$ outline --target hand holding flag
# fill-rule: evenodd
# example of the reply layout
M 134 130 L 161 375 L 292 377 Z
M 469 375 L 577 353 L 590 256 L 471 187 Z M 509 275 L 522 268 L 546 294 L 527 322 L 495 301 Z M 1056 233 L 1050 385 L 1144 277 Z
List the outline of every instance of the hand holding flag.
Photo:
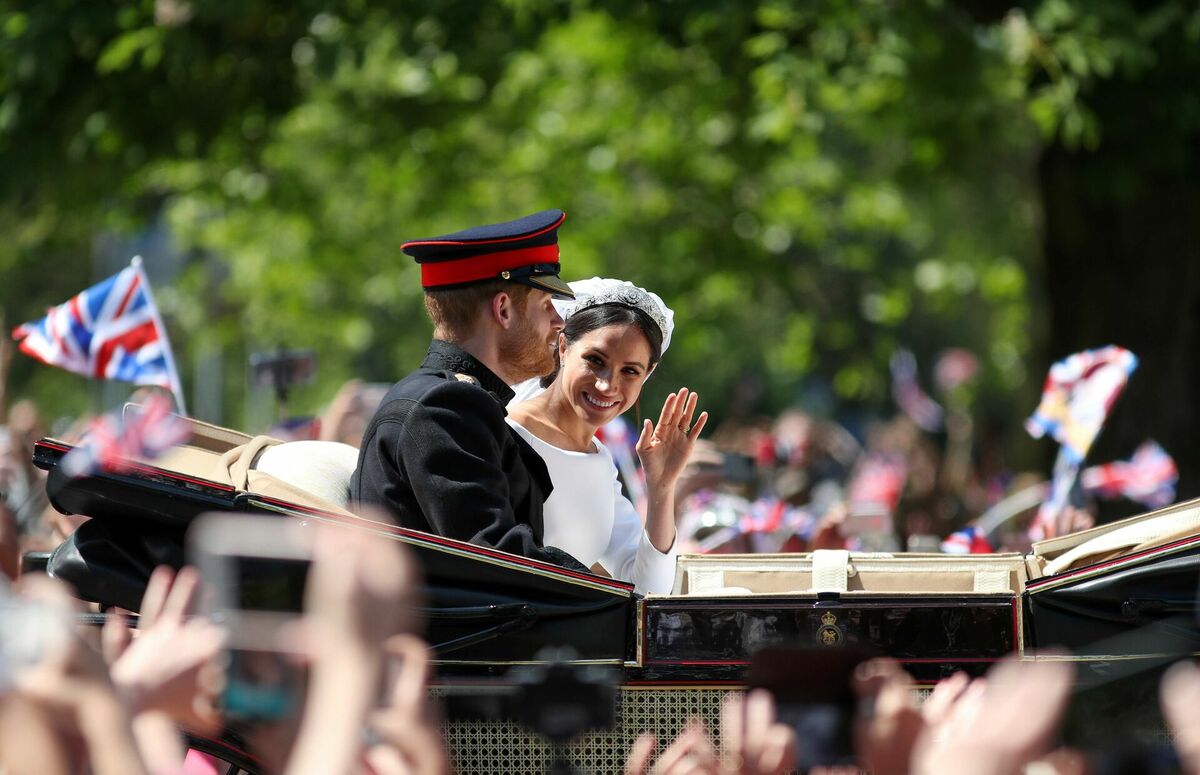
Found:
M 1035 412 L 1026 422 L 1026 429 L 1035 439 L 1049 434 L 1062 445 L 1052 475 L 1050 494 L 1040 508 L 1030 531 L 1031 538 L 1038 540 L 1058 535 L 1057 518 L 1062 512 L 1083 461 L 1107 417 L 1109 411 L 1127 383 L 1129 375 L 1137 368 L 1138 360 L 1132 352 L 1116 345 L 1074 354 L 1052 365 L 1045 383 L 1041 401 Z

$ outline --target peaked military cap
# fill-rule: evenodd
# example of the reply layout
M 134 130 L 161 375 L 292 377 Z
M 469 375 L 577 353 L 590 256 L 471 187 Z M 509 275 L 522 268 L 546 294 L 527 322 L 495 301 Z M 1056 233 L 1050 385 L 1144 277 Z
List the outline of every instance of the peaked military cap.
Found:
M 423 289 L 459 287 L 499 279 L 517 282 L 548 292 L 558 299 L 573 299 L 574 295 L 568 285 L 558 277 L 560 269 L 557 230 L 565 219 L 564 211 L 553 209 L 539 212 L 511 221 L 477 227 L 437 237 L 407 241 L 402 246 L 402 251 L 416 260 L 421 265 Z

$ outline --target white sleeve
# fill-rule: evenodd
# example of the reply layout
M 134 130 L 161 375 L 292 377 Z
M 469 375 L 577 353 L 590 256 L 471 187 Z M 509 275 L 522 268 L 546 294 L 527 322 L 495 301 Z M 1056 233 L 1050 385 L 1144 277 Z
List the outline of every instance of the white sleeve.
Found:
M 614 578 L 634 582 L 636 592 L 642 594 L 668 594 L 673 587 L 678 543 L 677 539 L 666 553 L 659 552 L 650 541 L 639 513 L 631 502 L 623 495 L 614 464 L 613 470 L 614 484 L 614 517 L 613 528 L 609 544 L 599 562 Z

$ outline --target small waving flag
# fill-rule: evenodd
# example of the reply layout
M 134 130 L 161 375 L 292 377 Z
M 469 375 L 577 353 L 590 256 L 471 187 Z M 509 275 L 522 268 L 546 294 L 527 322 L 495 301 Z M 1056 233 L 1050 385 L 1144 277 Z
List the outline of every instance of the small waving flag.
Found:
M 925 431 L 936 432 L 942 429 L 944 411 L 942 407 L 922 390 L 917 379 L 917 369 L 915 357 L 910 351 L 901 349 L 896 351 L 891 358 L 890 365 L 892 380 L 892 395 L 898 407 L 919 427 Z
M 92 420 L 84 435 L 83 442 L 64 457 L 62 464 L 64 472 L 71 477 L 85 476 L 101 470 L 116 473 L 128 472 L 136 462 L 154 459 L 169 449 L 186 441 L 191 435 L 191 425 L 181 417 L 172 413 L 170 400 L 161 395 L 153 395 L 140 407 L 129 405 L 124 417 L 108 414 Z
M 1081 464 L 1107 417 L 1108 413 L 1138 365 L 1138 358 L 1131 352 L 1116 345 L 1074 354 L 1054 364 L 1045 380 L 1041 401 L 1034 413 L 1026 422 L 1026 430 L 1036 439 L 1048 434 L 1058 441 L 1072 462 Z
M 182 411 L 186 411 L 181 387 L 167 335 L 151 295 L 150 284 L 143 271 L 140 257 L 135 257 L 128 268 L 85 290 L 66 302 L 49 310 L 43 319 L 18 326 L 12 333 L 22 352 L 45 363 L 96 379 L 116 380 L 168 388 L 174 393 Z
M 984 533 L 978 528 L 974 526 L 968 526 L 949 535 L 941 544 L 941 552 L 949 554 L 986 554 L 993 553 L 994 549 Z
M 1103 498 L 1110 499 L 1124 497 L 1142 504 L 1148 508 L 1160 508 L 1174 502 L 1178 471 L 1174 460 L 1162 447 L 1151 439 L 1141 444 L 1128 461 L 1118 461 L 1086 468 L 1081 475 L 1081 482 L 1085 490 Z
M 1138 358 L 1131 352 L 1116 345 L 1074 354 L 1052 365 L 1045 382 L 1041 401 L 1035 412 L 1026 422 L 1026 429 L 1036 439 L 1048 434 L 1061 444 L 1052 475 L 1050 492 L 1030 528 L 1031 539 L 1039 540 L 1057 535 L 1057 520 L 1066 505 L 1070 491 L 1078 476 L 1080 467 L 1108 414 L 1138 364 Z

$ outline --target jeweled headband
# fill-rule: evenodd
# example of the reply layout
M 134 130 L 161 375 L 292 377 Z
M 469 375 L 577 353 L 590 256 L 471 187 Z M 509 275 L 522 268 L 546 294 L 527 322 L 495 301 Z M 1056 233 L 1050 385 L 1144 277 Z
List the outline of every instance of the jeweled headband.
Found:
M 668 348 L 673 330 L 673 311 L 665 305 L 659 296 L 629 282 L 615 279 L 594 277 L 590 279 L 570 282 L 569 286 L 575 294 L 575 300 L 554 300 L 554 305 L 564 320 L 583 309 L 604 304 L 618 304 L 638 309 L 645 313 L 660 329 L 662 336 L 661 352 L 665 353 Z

